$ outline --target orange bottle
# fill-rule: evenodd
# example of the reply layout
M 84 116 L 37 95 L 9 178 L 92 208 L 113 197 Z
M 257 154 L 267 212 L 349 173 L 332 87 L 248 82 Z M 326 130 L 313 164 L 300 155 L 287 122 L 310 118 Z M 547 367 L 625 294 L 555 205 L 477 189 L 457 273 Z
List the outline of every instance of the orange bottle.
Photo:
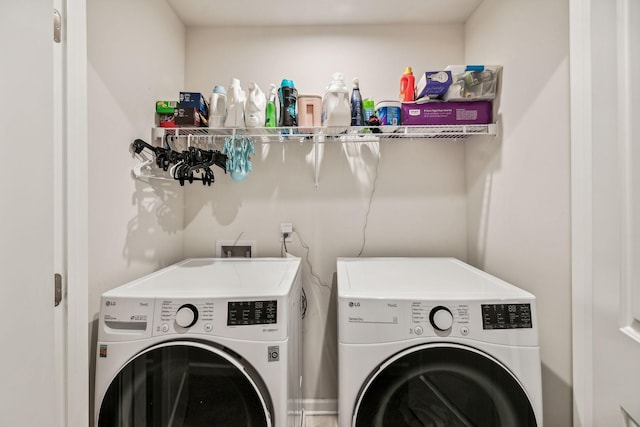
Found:
M 400 96 L 399 94 L 400 101 L 406 102 L 415 101 L 415 79 L 411 67 L 406 67 L 400 81 Z

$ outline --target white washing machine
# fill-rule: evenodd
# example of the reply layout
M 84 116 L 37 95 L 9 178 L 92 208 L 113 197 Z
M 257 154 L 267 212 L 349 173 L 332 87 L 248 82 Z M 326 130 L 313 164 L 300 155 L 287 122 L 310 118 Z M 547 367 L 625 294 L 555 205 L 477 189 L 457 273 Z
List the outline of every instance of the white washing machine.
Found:
M 302 418 L 299 405 L 302 380 L 300 367 L 301 349 L 301 306 L 300 258 L 255 258 L 251 259 L 189 259 L 102 294 L 97 349 L 95 391 L 95 427 L 200 427 L 207 426 L 300 427 Z
M 541 367 L 536 320 L 536 303 L 533 295 L 453 258 L 340 258 L 337 263 L 339 350 L 339 427 L 469 426 L 488 427 L 542 427 Z

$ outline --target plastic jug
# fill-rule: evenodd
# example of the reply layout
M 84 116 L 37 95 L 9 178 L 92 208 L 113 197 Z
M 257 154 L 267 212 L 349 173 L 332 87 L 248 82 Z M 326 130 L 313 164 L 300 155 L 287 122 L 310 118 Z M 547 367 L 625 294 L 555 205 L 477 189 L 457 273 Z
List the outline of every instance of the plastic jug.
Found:
M 250 81 L 248 88 L 248 93 L 244 109 L 245 124 L 247 128 L 263 127 L 265 122 L 266 99 L 265 95 L 254 81 Z
M 297 96 L 299 96 L 292 80 L 287 79 L 283 79 L 280 87 L 278 91 L 279 96 L 280 114 L 279 124 L 281 127 L 296 126 L 298 125 Z
M 410 102 L 415 100 L 415 78 L 412 71 L 412 67 L 406 67 L 406 68 L 400 80 L 400 93 L 399 97 L 400 101 L 405 102 Z
M 277 89 L 275 84 L 271 84 L 268 99 L 266 105 L 265 120 L 264 127 L 276 127 L 278 122 L 277 121 L 277 112 L 276 108 L 277 96 Z
M 210 104 L 209 127 L 216 128 L 224 127 L 226 115 L 226 91 L 224 87 L 219 85 L 216 85 L 213 90 L 210 100 Z
M 225 121 L 225 127 L 240 127 L 244 126 L 244 106 L 246 99 L 246 94 L 241 88 L 239 79 L 233 78 L 227 92 L 227 115 Z
M 322 122 L 322 126 L 350 126 L 351 122 L 351 110 L 348 89 L 344 82 L 344 78 L 342 73 L 337 72 L 332 75 L 333 80 L 326 91 L 323 99 Z

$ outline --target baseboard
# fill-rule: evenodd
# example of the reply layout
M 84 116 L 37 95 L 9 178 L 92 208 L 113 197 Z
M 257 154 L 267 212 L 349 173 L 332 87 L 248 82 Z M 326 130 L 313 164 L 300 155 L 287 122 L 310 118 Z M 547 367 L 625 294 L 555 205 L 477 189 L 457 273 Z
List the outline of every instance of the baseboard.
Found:
M 303 410 L 306 416 L 321 415 L 336 415 L 338 407 L 337 399 L 302 399 L 301 403 Z

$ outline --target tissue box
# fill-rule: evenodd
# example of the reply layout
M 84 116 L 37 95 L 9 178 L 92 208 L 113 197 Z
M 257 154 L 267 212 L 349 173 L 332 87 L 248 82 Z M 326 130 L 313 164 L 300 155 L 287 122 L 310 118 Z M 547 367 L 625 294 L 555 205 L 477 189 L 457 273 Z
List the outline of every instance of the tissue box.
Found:
M 416 99 L 424 98 L 437 99 L 441 99 L 446 93 L 452 82 L 452 78 L 451 71 L 428 71 L 423 74 L 418 83 L 416 89 Z
M 415 102 L 402 102 L 401 121 L 403 125 L 453 125 L 476 124 L 487 124 L 492 123 L 492 103 L 489 101 L 476 101 L 474 102 L 437 102 L 417 103 Z
M 442 99 L 449 101 L 458 101 L 462 100 L 469 101 L 493 100 L 496 96 L 498 76 L 501 66 L 471 65 L 452 65 L 445 68 L 451 72 L 453 81 Z
M 195 108 L 199 110 L 204 116 L 209 116 L 209 105 L 208 101 L 202 93 L 188 92 L 180 92 L 179 97 L 179 108 Z

